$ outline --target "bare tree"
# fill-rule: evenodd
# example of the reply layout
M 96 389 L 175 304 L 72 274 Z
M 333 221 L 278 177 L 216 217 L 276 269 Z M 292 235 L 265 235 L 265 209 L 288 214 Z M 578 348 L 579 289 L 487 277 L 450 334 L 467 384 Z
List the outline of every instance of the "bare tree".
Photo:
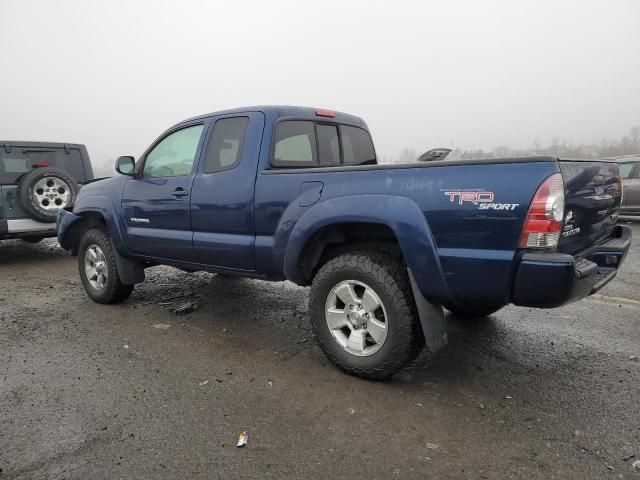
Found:
M 640 155 L 640 126 L 634 126 L 627 135 L 618 140 L 602 139 L 599 143 L 587 144 L 575 144 L 569 140 L 554 136 L 548 146 L 543 146 L 541 139 L 537 137 L 533 140 L 531 148 L 519 149 L 503 145 L 495 147 L 489 152 L 479 149 L 463 150 L 455 147 L 446 158 L 452 160 L 460 160 L 502 157 L 512 157 L 538 155 L 548 155 L 568 158 L 585 159 L 602 158 L 626 155 Z M 415 149 L 404 148 L 397 159 L 397 163 L 410 163 L 415 161 L 416 157 Z
M 416 153 L 414 148 L 408 149 L 410 148 L 404 148 L 398 158 L 397 164 L 398 163 L 411 163 L 415 162 L 416 158 Z

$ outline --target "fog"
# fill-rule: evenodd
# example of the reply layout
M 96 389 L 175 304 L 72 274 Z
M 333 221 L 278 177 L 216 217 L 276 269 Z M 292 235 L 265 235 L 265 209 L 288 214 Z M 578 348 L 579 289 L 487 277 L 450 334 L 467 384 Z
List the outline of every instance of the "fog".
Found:
M 186 117 L 236 106 L 263 104 L 296 104 L 335 109 L 362 116 L 370 126 L 380 158 L 395 159 L 405 147 L 421 152 L 433 147 L 490 148 L 500 145 L 527 147 L 536 139 L 562 138 L 574 142 L 597 142 L 603 138 L 619 138 L 640 122 L 640 3 L 636 0 L 596 1 L 368 1 L 171 1 L 36 1 L 0 0 L 0 139 L 85 143 L 98 169 L 120 154 L 139 155 L 163 130 Z

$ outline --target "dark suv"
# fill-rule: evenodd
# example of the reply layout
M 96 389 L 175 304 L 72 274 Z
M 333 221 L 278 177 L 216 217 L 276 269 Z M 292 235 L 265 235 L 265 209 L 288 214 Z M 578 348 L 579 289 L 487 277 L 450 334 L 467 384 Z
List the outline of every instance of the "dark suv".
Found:
M 77 144 L 6 141 L 0 141 L 0 239 L 19 238 L 33 242 L 56 235 L 55 223 L 58 210 L 73 204 L 80 184 L 92 179 L 93 173 L 86 146 Z

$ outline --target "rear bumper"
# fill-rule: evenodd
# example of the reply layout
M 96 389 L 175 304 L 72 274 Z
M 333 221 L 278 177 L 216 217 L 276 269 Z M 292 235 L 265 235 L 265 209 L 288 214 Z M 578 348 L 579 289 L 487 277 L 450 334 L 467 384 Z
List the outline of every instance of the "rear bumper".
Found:
M 628 252 L 631 242 L 631 227 L 618 225 L 612 237 L 576 256 L 559 253 L 523 253 L 516 273 L 510 301 L 516 305 L 541 308 L 552 308 L 581 299 L 598 291 L 615 277 Z
M 27 218 L 21 219 L 0 219 L 0 239 L 4 239 L 39 236 L 44 237 L 51 237 L 56 236 L 56 225 L 52 223 L 43 223 Z

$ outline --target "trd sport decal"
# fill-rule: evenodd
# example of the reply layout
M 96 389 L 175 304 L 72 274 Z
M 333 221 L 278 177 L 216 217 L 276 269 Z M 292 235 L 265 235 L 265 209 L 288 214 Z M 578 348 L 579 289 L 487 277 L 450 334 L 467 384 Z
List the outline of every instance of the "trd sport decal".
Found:
M 493 202 L 494 198 L 494 192 L 464 191 L 445 191 L 444 194 L 448 196 L 453 203 L 457 198 L 459 206 L 465 202 L 469 202 L 475 205 L 479 203 L 489 202 Z
M 459 205 L 469 204 L 476 205 L 479 210 L 514 210 L 520 205 L 517 203 L 494 203 L 494 192 L 486 191 L 458 190 L 448 190 L 442 192 L 448 197 L 451 202 L 455 202 Z

